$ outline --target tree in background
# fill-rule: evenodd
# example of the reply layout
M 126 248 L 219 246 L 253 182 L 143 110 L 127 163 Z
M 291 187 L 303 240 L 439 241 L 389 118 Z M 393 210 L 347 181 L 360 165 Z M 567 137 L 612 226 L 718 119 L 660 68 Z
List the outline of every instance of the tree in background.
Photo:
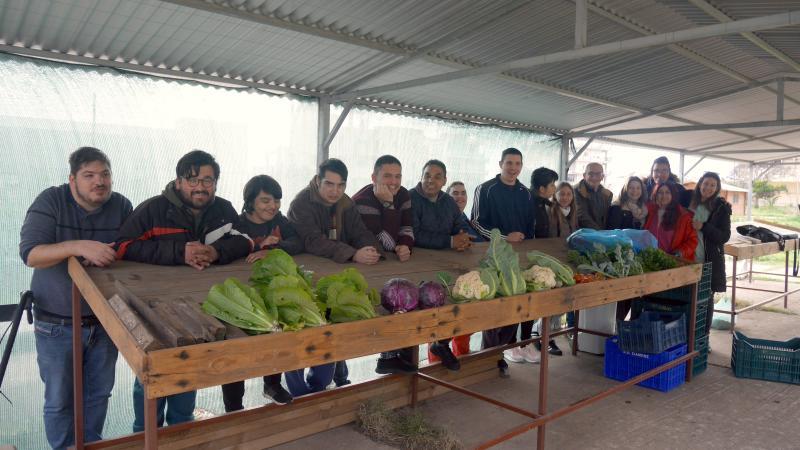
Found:
M 771 207 L 775 205 L 774 204 L 781 192 L 787 192 L 787 187 L 782 184 L 775 184 L 765 180 L 754 180 L 752 190 L 755 202 L 755 208 L 759 207 L 758 202 L 759 199 L 766 200 Z

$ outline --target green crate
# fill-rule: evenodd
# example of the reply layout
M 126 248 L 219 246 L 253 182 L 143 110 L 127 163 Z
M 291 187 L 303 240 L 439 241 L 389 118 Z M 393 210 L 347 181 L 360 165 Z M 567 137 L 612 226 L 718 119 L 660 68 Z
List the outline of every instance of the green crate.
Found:
M 693 359 L 693 366 L 692 373 L 694 377 L 702 373 L 707 369 L 709 349 L 709 335 L 703 335 L 705 336 L 696 337 L 695 342 L 695 350 L 699 352 L 699 355 Z
M 661 299 L 682 301 L 685 302 L 691 302 L 693 285 L 689 285 L 651 294 L 650 297 Z M 712 294 L 711 291 L 711 263 L 709 262 L 703 264 L 701 278 L 698 284 L 698 303 L 708 300 Z
M 800 384 L 800 338 L 794 338 L 785 342 L 750 338 L 737 331 L 734 334 L 732 346 L 731 365 L 736 377 L 743 378 L 750 378 L 796 384 Z

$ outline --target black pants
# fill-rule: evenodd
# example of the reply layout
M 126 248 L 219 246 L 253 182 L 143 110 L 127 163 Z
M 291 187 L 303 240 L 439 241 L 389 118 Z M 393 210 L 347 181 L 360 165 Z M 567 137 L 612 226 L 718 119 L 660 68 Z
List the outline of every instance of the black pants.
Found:
M 530 321 L 525 321 L 520 324 L 520 340 L 526 340 L 532 338 L 532 331 L 535 321 Z M 516 335 L 515 340 L 516 342 Z
M 243 409 L 243 400 L 245 389 L 245 381 L 238 381 L 222 385 L 223 400 L 226 413 Z M 265 376 L 263 378 L 265 386 L 269 386 L 280 385 L 281 379 L 281 373 Z
M 341 386 L 347 383 L 349 374 L 349 370 L 346 361 L 342 360 L 343 361 L 337 361 L 335 364 L 333 380 L 337 386 Z
M 407 347 L 396 350 L 387 352 L 381 352 L 379 357 L 382 359 L 390 359 L 396 357 L 398 357 L 402 359 L 406 362 L 415 366 L 419 365 L 417 360 L 416 362 L 413 357 L 413 351 L 414 347 Z
M 505 345 L 516 342 L 516 337 L 518 324 L 515 324 L 483 331 L 482 334 L 482 349 Z

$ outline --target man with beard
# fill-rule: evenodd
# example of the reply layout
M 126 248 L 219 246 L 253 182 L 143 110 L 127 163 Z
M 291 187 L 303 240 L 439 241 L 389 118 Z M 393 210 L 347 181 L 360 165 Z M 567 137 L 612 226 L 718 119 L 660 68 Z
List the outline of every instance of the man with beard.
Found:
M 69 156 L 70 172 L 68 184 L 48 188 L 38 196 L 28 210 L 21 230 L 20 255 L 27 266 L 35 268 L 30 286 L 34 296 L 35 340 L 40 377 L 45 384 L 44 423 L 48 443 L 52 448 L 62 449 L 74 444 L 72 348 L 72 283 L 67 270 L 67 259 L 73 256 L 81 259 L 83 264 L 104 267 L 114 262 L 115 256 L 112 246 L 117 237 L 119 228 L 132 209 L 130 201 L 112 190 L 112 177 L 110 161 L 104 153 L 96 148 L 82 147 Z M 100 440 L 114 380 L 117 349 L 86 303 L 82 300 L 81 311 L 84 387 L 84 441 L 89 442 Z
M 425 163 L 420 183 L 410 191 L 412 206 L 414 232 L 418 247 L 436 249 L 454 249 L 462 252 L 470 247 L 472 238 L 467 232 L 467 223 L 460 208 L 451 196 L 441 190 L 446 183 L 446 165 L 435 158 Z M 460 369 L 460 363 L 449 347 L 451 339 L 448 338 L 429 344 L 428 351 L 429 362 L 441 361 L 448 370 L 456 371 Z M 459 336 L 454 347 L 461 355 L 469 352 L 469 335 Z
M 213 263 L 225 264 L 248 255 L 253 248 L 251 239 L 234 229 L 239 217 L 229 201 L 215 196 L 216 187 L 220 174 L 220 168 L 212 155 L 200 150 L 194 150 L 183 156 L 176 166 L 176 179 L 168 183 L 161 195 L 148 199 L 138 206 L 121 228 L 117 249 L 117 258 L 153 264 L 170 265 L 188 265 L 201 271 Z M 196 390 L 159 399 L 157 405 L 157 422 L 160 427 L 163 423 L 166 408 L 166 421 L 170 425 L 193 420 Z M 133 432 L 143 431 L 144 426 L 144 390 L 138 379 L 134 383 L 133 396 L 135 418 Z

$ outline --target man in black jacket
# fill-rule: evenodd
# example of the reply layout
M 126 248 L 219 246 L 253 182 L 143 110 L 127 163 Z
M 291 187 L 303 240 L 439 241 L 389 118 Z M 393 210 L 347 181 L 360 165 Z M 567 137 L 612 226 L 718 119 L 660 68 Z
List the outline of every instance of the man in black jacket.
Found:
M 200 150 L 195 150 L 181 157 L 176 168 L 176 179 L 168 183 L 161 195 L 148 199 L 138 206 L 120 229 L 120 239 L 117 244 L 117 258 L 162 265 L 188 265 L 201 271 L 213 263 L 225 264 L 248 255 L 252 249 L 252 240 L 235 229 L 239 216 L 229 201 L 215 196 L 216 186 L 220 173 L 220 168 L 212 155 Z M 159 399 L 157 406 L 157 424 L 162 425 L 167 404 L 166 420 L 170 425 L 193 420 L 196 390 Z M 133 396 L 135 417 L 133 432 L 142 431 L 144 426 L 144 390 L 138 379 L 134 383 Z

